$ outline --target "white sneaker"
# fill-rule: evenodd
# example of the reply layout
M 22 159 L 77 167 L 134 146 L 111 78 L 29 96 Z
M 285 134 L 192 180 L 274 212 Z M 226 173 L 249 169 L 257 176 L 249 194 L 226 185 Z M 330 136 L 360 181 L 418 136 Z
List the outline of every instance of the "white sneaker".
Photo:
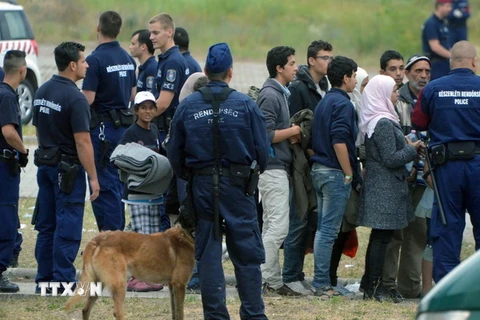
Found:
M 302 280 L 301 283 L 304 288 L 308 291 L 309 291 L 313 294 L 315 291 L 311 284 L 305 280 Z
M 313 293 L 312 291 L 305 289 L 305 288 L 302 283 L 303 282 L 297 281 L 293 282 L 287 283 L 284 284 L 293 291 L 299 293 L 303 295 L 312 295 Z

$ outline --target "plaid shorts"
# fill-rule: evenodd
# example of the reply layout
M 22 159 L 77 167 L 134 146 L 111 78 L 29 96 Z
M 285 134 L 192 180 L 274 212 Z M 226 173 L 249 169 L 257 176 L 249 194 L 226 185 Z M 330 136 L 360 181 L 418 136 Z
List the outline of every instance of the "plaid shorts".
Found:
M 149 234 L 156 233 L 161 231 L 161 216 L 160 205 L 135 205 L 129 204 L 131 220 L 131 227 L 133 232 L 144 234 Z

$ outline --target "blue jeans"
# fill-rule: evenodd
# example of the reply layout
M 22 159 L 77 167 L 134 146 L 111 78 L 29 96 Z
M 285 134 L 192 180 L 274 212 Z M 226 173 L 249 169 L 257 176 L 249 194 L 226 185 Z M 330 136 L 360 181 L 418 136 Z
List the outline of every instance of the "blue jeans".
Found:
M 339 232 L 343 218 L 346 206 L 351 190 L 351 183 L 344 184 L 344 175 L 341 170 L 329 168 L 317 163 L 312 166 L 311 174 L 317 198 L 318 212 L 317 230 L 315 235 L 314 244 L 314 276 L 312 284 L 313 288 L 320 288 L 331 285 L 330 272 L 330 265 L 333 246 Z
M 304 280 L 303 269 L 307 237 L 309 229 L 307 224 L 308 220 L 308 214 L 306 211 L 303 218 L 298 217 L 295 206 L 294 190 L 290 194 L 289 228 L 288 234 L 284 241 L 284 260 L 282 276 L 284 284 L 285 283 L 295 282 Z

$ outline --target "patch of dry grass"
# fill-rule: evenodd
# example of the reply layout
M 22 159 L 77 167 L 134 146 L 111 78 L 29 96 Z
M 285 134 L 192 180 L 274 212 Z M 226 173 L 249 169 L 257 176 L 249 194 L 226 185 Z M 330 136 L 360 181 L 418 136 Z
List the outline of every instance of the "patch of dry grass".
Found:
M 416 303 L 404 303 L 397 305 L 389 303 L 382 303 L 358 301 L 345 301 L 337 298 L 326 301 L 321 301 L 317 299 L 297 298 L 271 298 L 265 297 L 266 315 L 272 320 L 283 319 L 311 320 L 370 319 L 380 320 L 385 319 L 413 319 L 416 311 Z M 0 295 L 0 305 L 4 305 L 0 310 L 0 319 L 49 319 L 53 320 L 62 319 L 74 320 L 81 319 L 80 307 L 68 314 L 63 308 L 67 298 L 59 297 L 43 297 L 15 298 L 7 300 L 2 300 Z M 125 303 L 126 319 L 171 319 L 169 299 L 152 299 L 126 298 Z M 113 315 L 113 304 L 111 298 L 100 298 L 92 311 L 92 320 L 99 319 L 111 319 Z M 199 296 L 187 296 L 185 303 L 185 319 L 203 319 L 201 300 Z M 228 298 L 227 304 L 231 319 L 239 319 L 238 312 L 240 305 L 238 298 Z

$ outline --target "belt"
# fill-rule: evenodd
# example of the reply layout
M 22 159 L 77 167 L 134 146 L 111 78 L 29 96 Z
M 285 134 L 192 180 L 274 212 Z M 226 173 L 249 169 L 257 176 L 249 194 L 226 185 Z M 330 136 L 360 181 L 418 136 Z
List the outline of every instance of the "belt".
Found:
M 78 156 L 73 156 L 65 154 L 62 154 L 61 157 L 61 161 L 63 161 L 69 163 L 77 164 L 81 164 Z
M 214 167 L 206 167 L 204 168 L 196 169 L 192 169 L 192 173 L 195 175 L 213 175 L 215 172 L 216 168 Z M 222 167 L 221 169 L 220 167 L 219 174 L 221 176 L 225 176 L 229 177 L 231 176 L 230 169 L 229 167 Z
M 0 158 L 7 159 L 5 160 L 10 160 L 16 158 L 17 152 L 15 150 L 7 149 L 0 149 Z

